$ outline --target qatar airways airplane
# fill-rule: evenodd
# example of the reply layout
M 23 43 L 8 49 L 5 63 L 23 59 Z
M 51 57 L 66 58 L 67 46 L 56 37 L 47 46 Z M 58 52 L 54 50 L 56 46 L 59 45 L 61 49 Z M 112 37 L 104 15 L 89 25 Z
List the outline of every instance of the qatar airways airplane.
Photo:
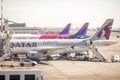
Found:
M 38 39 L 32 40 L 34 39 L 30 40 L 28 39 L 22 40 L 24 39 L 20 40 L 12 40 L 11 39 L 10 44 L 11 52 L 14 54 L 15 53 L 19 54 L 17 53 L 27 53 L 27 56 L 32 59 L 38 59 L 44 57 L 45 55 L 49 55 L 59 53 L 57 54 L 62 53 L 75 53 L 80 52 L 87 51 L 91 49 L 91 47 L 98 46 L 106 46 L 111 45 L 117 43 L 114 41 L 108 40 L 110 36 L 111 28 L 113 23 L 113 19 L 107 19 L 103 25 L 101 27 L 95 34 L 94 36 L 88 39 Z
M 50 33 L 44 34 L 23 34 L 25 35 L 21 34 L 14 34 L 12 35 L 12 39 L 69 39 L 82 38 L 87 38 L 90 36 L 86 35 L 86 34 L 88 27 L 89 23 L 87 21 L 80 29 L 77 33 L 73 34 L 68 34 L 69 28 L 71 24 L 69 24 L 65 27 L 67 28 L 62 29 L 64 30 L 62 31 L 58 34 L 48 34 Z

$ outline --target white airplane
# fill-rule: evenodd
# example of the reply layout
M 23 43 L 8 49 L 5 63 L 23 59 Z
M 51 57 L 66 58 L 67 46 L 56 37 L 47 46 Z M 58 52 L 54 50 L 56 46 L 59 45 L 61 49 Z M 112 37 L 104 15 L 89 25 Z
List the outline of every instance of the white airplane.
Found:
M 44 57 L 45 55 L 49 55 L 59 53 L 74 53 L 86 51 L 90 50 L 92 47 L 97 46 L 106 46 L 111 45 L 117 43 L 114 41 L 108 40 L 110 35 L 111 30 L 110 30 L 112 26 L 113 22 L 113 19 L 107 19 L 103 25 L 101 27 L 95 34 L 94 36 L 88 39 L 48 39 L 26 40 L 11 40 L 10 42 L 10 46 L 12 53 L 27 53 L 27 57 L 31 58 L 32 59 L 38 59 Z

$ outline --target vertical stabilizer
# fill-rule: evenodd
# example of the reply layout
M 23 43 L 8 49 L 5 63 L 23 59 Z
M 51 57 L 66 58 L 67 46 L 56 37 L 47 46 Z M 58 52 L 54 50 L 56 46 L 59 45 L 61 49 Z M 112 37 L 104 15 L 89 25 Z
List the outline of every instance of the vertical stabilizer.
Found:
M 89 23 L 87 21 L 79 30 L 78 32 L 73 35 L 72 34 L 72 38 L 80 38 L 86 36 L 87 31 Z
M 91 39 L 93 40 L 104 39 L 108 40 L 109 39 L 112 26 L 113 22 L 113 19 L 107 19 L 103 25 L 101 27 L 95 34 Z
M 58 33 L 61 34 L 69 34 L 70 29 L 71 25 L 71 23 L 67 24 L 65 28 L 60 32 Z

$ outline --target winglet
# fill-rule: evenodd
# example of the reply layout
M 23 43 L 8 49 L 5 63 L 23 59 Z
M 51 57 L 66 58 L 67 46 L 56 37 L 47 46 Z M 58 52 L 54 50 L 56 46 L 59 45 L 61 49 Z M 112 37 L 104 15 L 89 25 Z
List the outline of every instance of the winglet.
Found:
M 68 23 L 64 29 L 60 32 L 58 33 L 61 34 L 69 34 L 70 29 L 71 25 L 71 23 Z
M 104 39 L 108 40 L 109 39 L 112 26 L 114 20 L 112 19 L 107 19 L 103 25 L 101 27 L 95 34 L 91 39 L 93 40 Z

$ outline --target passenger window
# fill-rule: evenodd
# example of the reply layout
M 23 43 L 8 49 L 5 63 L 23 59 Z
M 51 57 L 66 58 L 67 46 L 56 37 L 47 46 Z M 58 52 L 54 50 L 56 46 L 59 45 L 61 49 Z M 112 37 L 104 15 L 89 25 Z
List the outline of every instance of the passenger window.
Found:
M 10 75 L 10 80 L 20 80 L 20 75 Z
M 35 80 L 35 75 L 25 75 L 25 80 Z
M 25 62 L 31 62 L 29 60 L 25 60 Z
M 0 80 L 5 80 L 5 75 L 0 75 Z

